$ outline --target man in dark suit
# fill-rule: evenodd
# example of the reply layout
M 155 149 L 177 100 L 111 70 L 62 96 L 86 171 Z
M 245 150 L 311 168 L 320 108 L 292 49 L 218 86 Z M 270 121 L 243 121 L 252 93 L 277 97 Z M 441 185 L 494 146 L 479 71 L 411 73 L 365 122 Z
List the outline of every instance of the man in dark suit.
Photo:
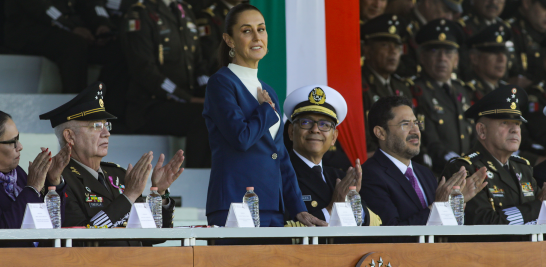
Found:
M 108 154 L 108 144 L 112 122 L 106 121 L 117 118 L 106 111 L 103 97 L 105 89 L 101 83 L 95 83 L 80 93 L 73 99 L 59 107 L 47 113 L 40 115 L 40 119 L 50 120 L 61 146 L 70 144 L 72 148 L 71 158 L 62 175 L 68 186 L 66 190 L 66 209 L 63 227 L 80 226 L 93 226 L 113 228 L 123 226 L 127 220 L 133 203 L 143 201 L 141 196 L 152 168 L 151 163 L 153 156 L 152 152 L 145 153 L 135 166 L 130 165 L 127 171 L 114 163 L 100 162 Z M 177 179 L 182 172 L 179 168 L 183 161 L 183 153 L 180 149 L 169 163 L 163 166 L 164 156 L 160 156 L 152 174 L 152 187 L 158 187 L 158 191 L 163 199 L 163 227 L 172 227 L 172 216 L 174 209 L 174 200 L 169 197 L 168 187 Z M 137 241 L 98 242 L 102 246 L 137 246 L 142 245 Z
M 427 168 L 412 161 L 413 157 L 419 154 L 420 140 L 421 136 L 419 127 L 422 123 L 416 119 L 411 106 L 411 102 L 407 98 L 396 96 L 379 99 L 372 107 L 369 114 L 369 129 L 372 133 L 372 137 L 379 147 L 375 154 L 362 165 L 363 173 L 361 195 L 371 209 L 377 212 L 382 219 L 384 225 L 426 225 L 433 202 L 446 202 L 453 187 L 460 184 L 466 201 L 472 198 L 485 184 L 477 188 L 464 186 L 464 179 L 466 171 L 463 167 L 457 172 L 447 182 L 443 176 L 439 184 L 432 172 Z M 485 179 L 485 171 L 481 170 L 467 179 L 466 184 L 476 184 Z
M 293 149 L 289 151 L 291 163 L 296 173 L 303 200 L 309 213 L 329 223 L 334 202 L 344 202 L 350 186 L 356 186 L 358 192 L 361 186 L 362 173 L 359 158 L 355 163 L 356 168 L 350 167 L 346 174 L 342 171 L 328 166 L 323 166 L 322 157 L 336 141 L 338 134 L 336 127 L 343 121 L 347 112 L 347 106 L 343 97 L 335 90 L 327 86 L 318 86 L 314 85 L 300 88 L 291 93 L 286 99 L 284 109 L 285 115 L 293 122 L 288 127 L 288 135 L 293 144 Z M 380 218 L 368 209 L 363 200 L 363 225 L 380 225 Z M 320 87 L 327 99 L 322 104 L 311 104 L 309 100 L 310 93 Z M 305 107 L 311 108 L 305 111 Z

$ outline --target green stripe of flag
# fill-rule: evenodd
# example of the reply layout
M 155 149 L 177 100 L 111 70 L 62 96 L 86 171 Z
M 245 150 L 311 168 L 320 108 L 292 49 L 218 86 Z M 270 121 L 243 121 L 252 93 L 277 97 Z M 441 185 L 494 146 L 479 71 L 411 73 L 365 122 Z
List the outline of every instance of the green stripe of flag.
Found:
M 269 0 L 251 0 L 250 3 L 255 6 L 261 11 L 265 18 L 267 32 L 268 34 L 268 45 L 269 53 L 260 61 L 258 69 L 258 78 L 260 79 L 272 87 L 278 95 L 280 107 L 277 107 L 281 114 L 287 91 L 286 56 L 286 31 L 285 8 L 285 0 L 277 0 L 273 1 Z

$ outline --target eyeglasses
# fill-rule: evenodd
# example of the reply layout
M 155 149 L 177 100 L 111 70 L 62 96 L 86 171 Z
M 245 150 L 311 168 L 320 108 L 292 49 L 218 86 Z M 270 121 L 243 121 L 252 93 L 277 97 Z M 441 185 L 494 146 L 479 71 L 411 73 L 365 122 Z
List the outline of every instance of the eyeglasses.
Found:
M 395 125 L 388 125 L 391 126 L 401 126 L 401 129 L 404 131 L 409 131 L 415 127 L 416 126 L 417 126 L 419 130 L 423 130 L 422 129 L 424 123 L 421 121 L 412 121 L 408 122 L 403 122 L 399 124 Z
M 109 131 L 113 130 L 112 129 L 112 123 L 110 122 L 94 122 L 89 125 L 85 126 L 80 126 L 83 127 L 87 127 L 92 128 L 97 131 L 102 131 L 103 128 L 105 128 Z
M 14 139 L 7 141 L 0 141 L 0 144 L 14 144 L 14 149 L 17 149 L 17 145 L 19 142 L 19 133 Z
M 324 120 L 315 121 L 310 119 L 308 119 L 302 118 L 304 119 L 299 119 L 294 122 L 297 122 L 300 127 L 301 128 L 307 130 L 312 129 L 315 123 L 316 123 L 320 131 L 327 132 L 331 130 L 333 128 L 335 128 L 335 124 L 330 121 Z

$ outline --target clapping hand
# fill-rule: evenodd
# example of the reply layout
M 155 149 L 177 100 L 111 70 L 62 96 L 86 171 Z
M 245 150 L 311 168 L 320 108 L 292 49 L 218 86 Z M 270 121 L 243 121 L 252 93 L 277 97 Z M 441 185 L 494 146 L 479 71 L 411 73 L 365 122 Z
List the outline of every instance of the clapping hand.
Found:
M 126 172 L 125 183 L 126 188 L 123 194 L 128 197 L 133 204 L 140 195 L 141 195 L 145 188 L 147 179 L 152 169 L 151 162 L 153 158 L 153 152 L 149 152 L 144 154 L 134 167 L 130 163 Z
M 467 178 L 466 179 L 466 184 L 467 185 L 461 186 L 461 191 L 463 194 L 465 203 L 469 201 L 478 193 L 488 184 L 488 182 L 484 182 L 486 175 L 487 168 L 486 167 L 482 167 L 471 176 Z
M 355 163 L 356 168 L 350 167 L 347 171 L 346 176 L 342 180 L 338 178 L 336 179 L 336 183 L 333 194 L 332 199 L 328 206 L 325 208 L 330 212 L 331 212 L 334 202 L 345 202 L 346 195 L 348 194 L 350 186 L 356 186 L 357 192 L 360 192 L 362 179 L 362 172 L 360 162 L 358 158 Z
M 461 167 L 459 171 L 454 174 L 453 175 L 447 182 L 443 176 L 438 186 L 436 191 L 435 202 L 447 202 L 449 199 L 449 195 L 451 194 L 453 186 L 461 186 L 462 189 L 465 186 L 466 182 L 465 178 L 466 174 L 466 171 L 464 167 Z
M 33 187 L 36 191 L 40 192 L 43 188 L 48 169 L 49 169 L 52 163 L 51 160 L 51 152 L 47 149 L 39 153 L 33 162 L 29 162 L 29 172 L 27 178 L 27 186 Z
M 61 181 L 61 174 L 62 172 L 68 164 L 70 160 L 71 150 L 71 146 L 68 142 L 55 157 L 53 157 L 51 162 L 52 162 L 47 173 L 47 178 L 50 184 L 55 185 L 59 185 Z M 46 148 L 42 148 L 42 152 L 46 151 Z
M 163 165 L 165 157 L 163 154 L 161 154 L 153 171 L 152 178 L 152 187 L 158 187 L 158 192 L 160 195 L 164 195 L 167 188 L 181 175 L 185 168 L 180 168 L 183 162 L 185 157 L 183 156 L 184 152 L 180 149 L 169 162 L 164 166 Z

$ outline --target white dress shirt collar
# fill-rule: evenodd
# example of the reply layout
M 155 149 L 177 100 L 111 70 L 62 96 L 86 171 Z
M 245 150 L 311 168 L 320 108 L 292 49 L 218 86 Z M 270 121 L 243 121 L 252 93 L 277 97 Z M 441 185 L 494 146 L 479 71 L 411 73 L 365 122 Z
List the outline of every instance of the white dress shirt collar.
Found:
M 409 165 L 407 166 L 399 160 L 387 153 L 381 149 L 379 150 L 386 155 L 395 165 L 401 172 L 401 173 L 405 175 L 406 172 L 408 167 L 411 167 L 413 171 L 413 169 L 411 159 Z

